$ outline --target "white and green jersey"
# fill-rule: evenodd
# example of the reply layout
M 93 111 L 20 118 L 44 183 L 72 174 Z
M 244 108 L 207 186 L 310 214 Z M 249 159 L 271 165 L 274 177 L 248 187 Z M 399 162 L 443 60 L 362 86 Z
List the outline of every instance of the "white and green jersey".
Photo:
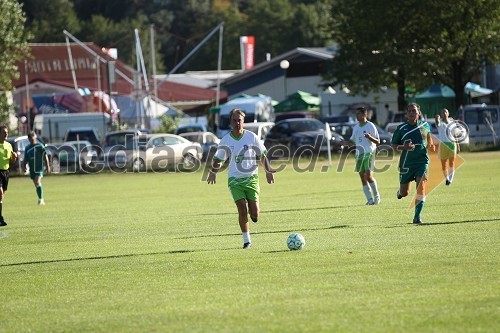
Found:
M 453 124 L 453 118 L 449 117 L 447 123 L 444 122 L 442 118 L 440 121 L 440 123 L 438 127 L 438 137 L 441 142 L 455 142 L 450 136 L 448 132 L 447 134 L 447 128 L 452 122 Z
M 231 132 L 227 134 L 221 139 L 214 157 L 214 159 L 221 161 L 229 160 L 229 165 L 228 178 L 247 178 L 258 173 L 257 160 L 261 157 L 265 155 L 266 151 L 265 147 L 259 139 L 252 131 L 244 130 L 242 135 L 237 138 Z
M 352 134 L 350 138 L 356 145 L 356 157 L 367 153 L 371 153 L 375 152 L 376 148 L 376 144 L 374 143 L 364 136 L 365 133 L 370 133 L 373 138 L 379 139 L 379 134 L 377 129 L 373 123 L 368 121 L 362 125 L 359 123 L 354 126 Z

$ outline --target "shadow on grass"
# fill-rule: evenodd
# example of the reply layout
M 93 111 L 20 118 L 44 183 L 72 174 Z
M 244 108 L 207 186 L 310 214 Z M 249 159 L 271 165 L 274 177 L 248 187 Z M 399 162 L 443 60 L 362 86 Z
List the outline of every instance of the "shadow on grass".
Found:
M 78 258 L 62 259 L 49 260 L 33 261 L 5 264 L 0 264 L 0 267 L 18 266 L 25 265 L 44 264 L 51 263 L 72 262 L 77 261 L 96 260 L 111 259 L 132 257 L 141 256 L 157 255 L 170 254 L 177 254 L 190 253 L 203 251 L 205 250 L 176 250 L 172 251 L 168 251 L 147 253 L 132 254 L 114 255 L 105 256 L 87 257 Z
M 351 205 L 349 206 L 334 206 L 322 207 L 300 208 L 279 209 L 275 210 L 263 210 L 259 213 L 277 213 L 286 212 L 307 211 L 323 210 L 336 209 L 346 209 L 354 207 Z M 195 214 L 189 215 L 191 214 L 182 215 L 185 216 L 211 216 L 232 215 L 237 215 L 237 211 L 233 211 L 235 212 L 217 213 L 211 213 Z
M 296 251 L 292 251 L 288 249 L 284 250 L 280 250 L 268 251 L 261 252 L 264 253 L 278 253 L 293 252 L 298 252 Z
M 500 217 L 495 219 L 488 219 L 468 220 L 459 221 L 447 222 L 432 222 L 428 223 L 424 221 L 424 223 L 415 225 L 415 226 L 434 226 L 447 225 L 451 225 L 469 223 L 484 223 L 500 221 Z M 386 226 L 385 228 L 391 228 L 404 227 L 410 225 L 414 225 L 413 223 L 407 223 L 403 224 L 390 226 Z
M 340 225 L 338 226 L 334 226 L 318 228 L 308 228 L 288 230 L 278 230 L 270 231 L 256 232 L 252 232 L 252 235 L 259 234 L 269 234 L 284 233 L 288 233 L 304 231 L 318 231 L 322 230 L 339 229 L 350 228 L 353 226 L 345 225 Z M 216 234 L 192 236 L 181 237 L 175 238 L 173 239 L 188 239 L 199 238 L 216 237 L 233 236 L 237 236 L 242 234 L 240 233 L 228 233 L 226 234 Z

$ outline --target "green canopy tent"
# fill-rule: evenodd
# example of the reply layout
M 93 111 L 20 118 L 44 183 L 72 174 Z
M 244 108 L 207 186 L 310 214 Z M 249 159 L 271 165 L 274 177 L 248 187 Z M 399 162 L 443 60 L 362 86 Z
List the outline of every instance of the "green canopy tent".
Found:
M 439 84 L 433 84 L 425 91 L 415 96 L 416 103 L 420 105 L 422 113 L 428 118 L 431 118 L 440 113 L 443 108 L 447 108 L 452 115 L 456 109 L 455 104 L 455 94 L 453 90 L 449 87 L 445 85 Z
M 301 91 L 298 91 L 288 96 L 285 100 L 284 100 L 274 106 L 275 113 L 295 111 L 319 111 L 320 107 L 320 98 L 313 95 L 309 93 Z

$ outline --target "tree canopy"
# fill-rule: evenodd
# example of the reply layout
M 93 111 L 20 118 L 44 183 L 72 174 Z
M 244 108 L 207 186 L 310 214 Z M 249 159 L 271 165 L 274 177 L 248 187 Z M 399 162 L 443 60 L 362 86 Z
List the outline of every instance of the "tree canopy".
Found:
M 441 0 L 251 0 L 216 1 L 212 0 L 160 0 L 150 1 L 128 0 L 17 0 L 26 12 L 26 27 L 34 35 L 33 42 L 65 42 L 64 30 L 68 30 L 79 39 L 105 47 L 116 47 L 120 58 L 131 66 L 136 67 L 134 29 L 139 29 L 146 66 L 151 69 L 150 27 L 155 31 L 155 58 L 158 71 L 169 72 L 220 23 L 224 21 L 223 69 L 240 68 L 239 36 L 254 35 L 256 40 L 255 57 L 257 63 L 264 61 L 267 53 L 275 56 L 297 47 L 324 47 L 336 44 L 338 52 L 327 68 L 324 76 L 325 85 L 344 84 L 354 93 L 377 90 L 382 86 L 396 86 L 400 94 L 399 107 L 404 107 L 407 86 L 421 91 L 433 82 L 445 83 L 455 90 L 458 104 L 463 102 L 463 86 L 487 63 L 500 63 L 500 2 L 496 0 Z M 208 70 L 217 68 L 218 37 L 214 36 L 190 59 L 178 70 Z M 2 5 L 16 3 L 3 0 Z M 1 17 L 5 21 L 11 14 Z M 23 16 L 17 23 L 25 21 Z
M 0 69 L 0 91 L 6 91 L 12 89 L 12 78 L 17 78 L 19 74 L 16 67 L 19 60 L 23 59 L 29 55 L 28 43 L 29 35 L 25 32 L 24 24 L 26 19 L 20 5 L 14 0 L 2 0 L 0 3 Z
M 8 108 L 6 92 L 12 90 L 12 80 L 19 76 L 17 65 L 19 61 L 29 56 L 28 42 L 29 36 L 24 29 L 25 17 L 21 7 L 15 0 L 1 0 L 0 3 L 0 92 L 0 122 L 3 123 L 8 119 Z
M 435 81 L 452 86 L 457 96 L 457 105 L 463 104 L 463 87 L 478 71 L 486 62 L 499 63 L 500 27 L 500 3 L 495 0 L 484 0 L 471 2 L 466 0 L 445 0 L 437 2 L 432 0 L 410 0 L 406 1 L 388 0 L 338 0 L 333 15 L 334 40 L 338 43 L 339 52 L 332 61 L 325 76 L 326 82 L 346 84 L 353 92 L 366 92 L 377 89 L 381 86 L 397 85 L 400 97 L 398 101 L 400 110 L 405 107 L 404 94 L 407 85 L 412 85 L 419 91 Z

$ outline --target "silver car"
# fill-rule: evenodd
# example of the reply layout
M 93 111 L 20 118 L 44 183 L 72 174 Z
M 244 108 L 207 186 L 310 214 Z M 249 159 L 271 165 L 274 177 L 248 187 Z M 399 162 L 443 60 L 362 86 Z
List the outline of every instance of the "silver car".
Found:
M 198 166 L 202 156 L 202 149 L 199 143 L 194 143 L 174 134 L 148 134 L 132 138 L 123 145 L 118 145 L 109 149 L 105 156 L 106 161 L 109 167 L 116 170 L 131 169 L 135 171 L 156 170 L 193 170 Z
M 192 142 L 196 142 L 200 144 L 202 148 L 203 153 L 202 160 L 204 161 L 208 159 L 210 154 L 216 149 L 220 141 L 220 140 L 216 135 L 211 132 L 189 132 L 180 134 L 180 136 Z

